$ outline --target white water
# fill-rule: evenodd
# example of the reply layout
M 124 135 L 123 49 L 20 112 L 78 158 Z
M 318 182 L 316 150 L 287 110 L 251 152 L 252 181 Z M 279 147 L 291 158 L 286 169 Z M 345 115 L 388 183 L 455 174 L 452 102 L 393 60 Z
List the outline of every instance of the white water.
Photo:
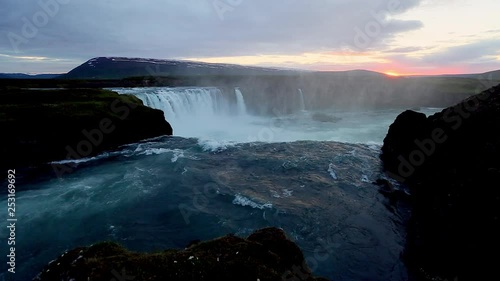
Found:
M 257 116 L 248 114 L 249 109 L 242 93 L 239 89 L 235 88 L 234 93 L 224 94 L 221 90 L 212 87 L 202 88 L 161 88 L 112 89 L 122 94 L 131 94 L 141 99 L 146 106 L 162 110 L 173 128 L 175 136 L 199 138 L 200 143 L 207 144 L 216 150 L 218 146 L 227 146 L 235 143 L 250 142 L 286 142 L 302 140 L 325 141 L 335 141 L 349 143 L 360 143 L 376 145 L 381 145 L 390 125 L 405 108 L 386 110 L 343 111 L 333 109 L 324 111 L 300 110 L 295 114 L 279 116 Z M 300 109 L 305 108 L 304 93 L 299 89 L 299 96 L 301 100 Z M 434 113 L 440 109 L 424 109 L 420 110 L 427 114 Z M 322 118 L 315 118 L 320 113 Z
M 271 209 L 272 208 L 272 204 L 270 203 L 260 204 L 253 201 L 246 197 L 241 195 L 242 194 L 236 194 L 234 199 L 232 202 L 233 204 L 238 205 L 245 206 L 249 206 L 255 209 L 259 209 L 264 210 L 262 209 L 267 208 Z
M 237 100 L 238 114 L 243 116 L 246 115 L 247 115 L 247 110 L 243 95 L 239 88 L 235 88 L 236 100 Z
M 305 111 L 306 110 L 305 103 L 304 95 L 302 89 L 298 89 L 300 104 L 300 109 L 301 111 Z

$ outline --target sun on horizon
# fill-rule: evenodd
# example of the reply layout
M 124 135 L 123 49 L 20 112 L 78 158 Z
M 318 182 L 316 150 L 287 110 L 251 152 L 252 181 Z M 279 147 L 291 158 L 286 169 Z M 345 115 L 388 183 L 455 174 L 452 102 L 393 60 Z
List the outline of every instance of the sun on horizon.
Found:
M 383 73 L 389 76 L 395 77 L 402 76 L 398 73 L 393 71 L 387 71 Z

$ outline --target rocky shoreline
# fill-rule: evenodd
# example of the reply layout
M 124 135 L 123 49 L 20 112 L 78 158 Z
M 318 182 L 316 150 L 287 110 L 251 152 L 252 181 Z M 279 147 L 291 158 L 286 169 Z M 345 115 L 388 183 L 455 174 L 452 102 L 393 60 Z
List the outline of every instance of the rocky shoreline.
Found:
M 286 280 L 323 281 L 327 279 L 314 277 L 305 262 L 303 254 L 296 244 L 289 240 L 281 229 L 275 228 L 266 228 L 257 231 L 246 238 L 229 235 L 205 242 L 194 241 L 183 250 L 172 249 L 154 253 L 137 253 L 131 252 L 112 242 L 102 242 L 89 247 L 77 248 L 63 254 L 48 265 L 43 270 L 34 280 L 38 281 L 67 280 L 81 281 L 92 280 L 96 281 L 123 280 L 201 280 L 212 280 L 271 281 Z

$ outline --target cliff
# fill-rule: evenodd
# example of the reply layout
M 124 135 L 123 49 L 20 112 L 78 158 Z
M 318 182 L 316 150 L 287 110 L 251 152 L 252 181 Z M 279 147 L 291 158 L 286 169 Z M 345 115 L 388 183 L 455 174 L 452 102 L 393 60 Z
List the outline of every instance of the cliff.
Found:
M 386 170 L 391 176 L 409 186 L 412 194 L 413 212 L 408 231 L 408 243 L 405 257 L 410 266 L 424 281 L 436 276 L 450 280 L 479 280 L 492 274 L 494 269 L 491 265 L 497 258 L 492 259 L 488 257 L 497 255 L 500 248 L 500 224 L 499 220 L 500 210 L 500 104 L 500 87 L 497 86 L 467 99 L 432 116 L 427 117 L 422 114 L 411 111 L 403 112 L 390 127 L 388 134 L 385 138 L 381 156 Z
M 3 136 L 0 140 L 0 151 L 1 155 L 0 166 L 16 167 L 34 165 L 56 160 L 75 159 L 92 156 L 121 145 L 163 135 L 169 135 L 173 133 L 171 126 L 166 122 L 162 111 L 152 109 L 144 106 L 140 100 L 132 96 L 120 95 L 111 91 L 90 89 L 54 90 L 11 90 L 0 91 L 0 130 Z

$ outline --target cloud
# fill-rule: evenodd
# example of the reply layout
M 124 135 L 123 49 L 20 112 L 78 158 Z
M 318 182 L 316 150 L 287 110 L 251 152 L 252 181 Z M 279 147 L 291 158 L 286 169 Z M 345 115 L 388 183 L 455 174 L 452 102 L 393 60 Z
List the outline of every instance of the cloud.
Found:
M 484 40 L 477 42 L 454 47 L 449 48 L 437 53 L 432 54 L 427 56 L 422 59 L 424 62 L 428 62 L 436 64 L 452 64 L 469 63 L 473 63 L 477 62 L 481 60 L 485 60 L 490 61 L 495 60 L 494 57 L 500 55 L 500 39 L 494 39 L 492 40 Z M 491 57 L 493 58 L 489 59 L 487 57 Z
M 470 73 L 480 73 L 488 71 L 500 69 L 500 39 L 491 39 L 447 48 L 431 47 L 400 48 L 392 49 L 380 52 L 380 56 L 386 59 L 386 63 L 377 65 L 375 69 L 393 69 L 398 70 L 403 73 L 416 74 L 447 74 Z M 418 53 L 420 48 L 422 52 Z
M 400 48 L 395 48 L 387 50 L 383 51 L 385 52 L 388 53 L 411 53 L 420 51 L 429 49 L 431 47 L 398 47 Z
M 268 54 L 297 54 L 306 52 L 334 50 L 353 43 L 357 28 L 364 31 L 373 21 L 380 25 L 380 32 L 370 38 L 371 45 L 379 46 L 397 34 L 418 28 L 422 23 L 414 20 L 396 20 L 392 17 L 419 5 L 420 0 L 277 0 L 273 1 L 261 0 L 152 0 L 139 2 L 128 0 L 47 0 L 29 1 L 3 0 L 0 16 L 0 53 L 20 55 L 84 60 L 96 56 L 125 56 L 169 58 L 230 56 Z M 34 36 L 25 36 L 29 25 L 34 26 L 36 31 Z

